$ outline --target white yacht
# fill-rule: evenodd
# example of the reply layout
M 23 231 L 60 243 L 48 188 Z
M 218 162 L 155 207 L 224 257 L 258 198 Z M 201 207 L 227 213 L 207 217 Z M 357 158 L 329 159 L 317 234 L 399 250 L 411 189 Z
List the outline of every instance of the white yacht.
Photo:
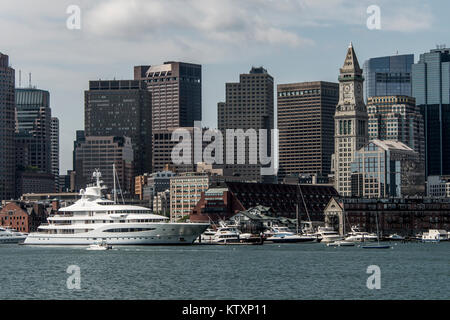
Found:
M 122 205 L 102 197 L 101 174 L 97 169 L 93 176 L 97 179 L 96 184 L 89 186 L 84 190 L 80 190 L 81 199 L 70 206 L 60 209 L 57 214 L 48 218 L 48 223 L 39 226 L 37 232 L 30 233 L 23 244 L 29 245 L 88 245 L 103 241 L 111 245 L 141 245 L 192 244 L 196 238 L 208 228 L 209 224 L 205 223 L 171 223 L 167 217 L 153 214 L 149 208 L 131 205 Z
M 0 227 L 0 244 L 9 243 L 18 243 L 25 240 L 27 236 L 26 234 L 22 233 L 10 228 L 6 227 Z
M 345 239 L 345 241 L 358 242 L 373 241 L 377 241 L 378 239 L 376 234 L 361 231 L 358 227 L 354 226 L 350 229 L 352 230 Z
M 321 242 L 326 243 L 335 242 L 333 241 L 343 240 L 343 237 L 339 235 L 340 234 L 333 229 L 334 228 L 328 227 L 318 227 L 318 229 L 317 234 Z
M 234 226 L 228 226 L 224 224 L 222 226 L 218 228 L 216 232 L 212 241 L 213 243 L 220 244 L 232 243 L 236 243 L 240 242 L 240 231 Z
M 272 227 L 270 232 L 267 233 L 271 236 L 266 238 L 266 241 L 277 243 L 302 242 L 316 242 L 317 240 L 318 239 L 314 236 L 308 235 L 296 234 L 292 232 L 286 227 Z
M 448 239 L 448 235 L 447 231 L 443 230 L 434 229 L 430 229 L 428 232 L 424 232 L 421 239 L 423 243 L 424 242 L 434 242 L 447 241 Z

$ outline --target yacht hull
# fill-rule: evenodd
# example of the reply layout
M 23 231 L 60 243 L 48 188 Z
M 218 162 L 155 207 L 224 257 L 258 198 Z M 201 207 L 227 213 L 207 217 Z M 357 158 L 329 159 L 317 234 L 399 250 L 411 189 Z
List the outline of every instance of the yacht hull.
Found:
M 135 224 L 122 223 L 118 224 L 106 224 L 88 232 L 71 234 L 50 234 L 38 232 L 29 234 L 24 243 L 26 245 L 90 245 L 100 241 L 104 241 L 108 244 L 117 245 L 190 245 L 208 228 L 209 224 L 195 223 L 143 223 Z M 122 230 L 124 229 L 149 229 L 149 231 L 113 232 L 107 230 Z

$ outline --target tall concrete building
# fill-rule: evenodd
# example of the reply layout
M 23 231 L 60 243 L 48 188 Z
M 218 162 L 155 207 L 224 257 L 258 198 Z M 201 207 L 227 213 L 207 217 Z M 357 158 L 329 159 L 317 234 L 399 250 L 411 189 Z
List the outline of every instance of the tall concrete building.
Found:
M 59 183 L 59 149 L 60 151 L 59 144 L 59 119 L 56 117 L 52 117 L 51 120 L 51 172 L 53 175 L 55 179 L 55 188 L 58 193 L 59 188 L 60 190 Z
M 241 129 L 245 132 L 249 129 L 254 129 L 258 135 L 258 129 L 267 129 L 267 140 L 267 149 L 269 153 L 271 149 L 271 141 L 270 137 L 271 131 L 274 127 L 274 81 L 272 76 L 262 67 L 252 67 L 249 73 L 240 75 L 240 81 L 237 83 L 226 83 L 226 91 L 225 102 L 218 102 L 218 129 L 223 132 L 224 140 L 224 152 L 225 158 L 230 157 L 225 147 L 227 143 L 226 134 L 226 129 Z M 250 164 L 249 152 L 251 148 L 257 156 L 259 153 L 259 135 L 256 143 L 250 143 L 250 139 L 246 139 L 245 143 L 239 147 L 245 147 L 245 164 L 237 164 L 237 138 L 234 142 L 234 164 L 225 163 L 224 168 L 232 170 L 233 175 L 242 177 L 248 181 L 253 181 L 257 182 L 273 180 L 274 176 L 261 176 L 261 170 L 262 166 L 258 158 L 256 164 Z
M 411 67 L 414 63 L 414 54 L 406 54 L 404 55 L 397 55 L 373 58 L 366 60 L 363 66 L 363 74 L 365 81 L 365 95 L 366 103 L 368 98 L 375 96 L 392 96 L 396 95 L 407 96 L 411 96 Z
M 0 157 L 0 200 L 7 200 L 14 198 L 15 192 L 15 88 L 15 70 L 9 66 L 9 56 L 0 53 L 0 144 L 1 148 Z
M 333 167 L 335 183 L 335 188 L 341 196 L 351 196 L 351 164 L 354 159 L 355 152 L 364 146 L 368 141 L 368 116 L 363 97 L 363 83 L 364 79 L 352 44 L 350 43 L 343 66 L 340 70 L 339 83 L 339 102 L 336 108 L 335 117 L 335 152 L 333 156 Z
M 202 107 L 201 84 L 202 78 L 201 65 L 181 62 L 176 62 L 170 61 L 161 65 L 149 66 L 134 66 L 134 80 L 143 80 L 147 83 L 147 87 L 152 96 L 152 128 L 154 131 L 177 127 L 194 127 L 194 121 L 201 121 L 202 117 Z
M 329 175 L 331 168 L 331 157 L 334 151 L 334 124 L 333 117 L 339 98 L 339 85 L 335 83 L 319 81 L 315 82 L 308 82 L 277 85 L 278 105 L 278 114 L 277 121 L 279 132 L 279 160 L 280 168 L 278 174 L 279 181 L 283 180 L 286 175 L 299 174 L 316 174 Z
M 152 171 L 152 132 L 151 123 L 152 119 L 151 108 L 151 95 L 146 88 L 145 82 L 137 80 L 107 80 L 105 81 L 89 81 L 89 90 L 85 92 L 85 134 L 87 137 L 92 136 L 118 136 L 129 137 L 133 146 L 134 154 L 134 167 L 137 174 L 141 174 Z
M 450 175 L 450 133 L 448 129 L 450 126 L 450 48 L 439 47 L 427 53 L 421 54 L 418 62 L 412 66 L 412 95 L 416 100 L 416 104 L 419 108 L 424 118 L 426 175 Z
M 407 145 L 419 154 L 420 158 L 424 161 L 425 154 L 424 131 L 424 125 L 423 118 L 418 107 L 416 106 L 414 98 L 406 96 L 376 96 L 368 98 L 367 104 L 367 108 L 369 119 L 368 129 L 369 139 L 390 140 L 397 140 Z
M 16 139 L 28 147 L 28 157 L 29 161 L 28 166 L 32 167 L 43 173 L 52 174 L 51 149 L 51 120 L 50 95 L 48 91 L 34 88 L 16 88 Z
M 80 142 L 75 151 L 76 155 L 75 171 L 76 173 L 76 190 L 85 188 L 86 184 L 93 181 L 92 174 L 98 168 L 102 174 L 102 179 L 109 190 L 113 190 L 113 164 L 115 164 L 117 174 L 121 189 L 125 193 L 132 193 L 133 179 L 133 149 L 131 139 L 127 137 L 103 136 L 87 136 L 83 142 Z

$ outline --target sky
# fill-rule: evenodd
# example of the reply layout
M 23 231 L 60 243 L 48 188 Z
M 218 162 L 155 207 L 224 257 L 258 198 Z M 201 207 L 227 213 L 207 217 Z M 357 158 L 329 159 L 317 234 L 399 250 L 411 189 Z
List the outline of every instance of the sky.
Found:
M 276 84 L 320 80 L 337 82 L 339 69 L 343 64 L 348 44 L 352 42 L 361 66 L 367 58 L 399 54 L 415 54 L 416 62 L 421 54 L 447 42 L 450 28 L 448 14 L 450 3 L 446 0 L 417 1 L 413 0 L 153 0 L 0 0 L 0 52 L 9 55 L 11 65 L 16 71 L 16 86 L 19 86 L 18 75 L 21 69 L 21 87 L 29 86 L 28 73 L 32 73 L 32 85 L 50 92 L 52 115 L 60 119 L 60 174 L 72 168 L 72 153 L 75 131 L 84 128 L 84 92 L 88 87 L 89 80 L 104 79 L 132 79 L 134 65 L 156 65 L 168 61 L 182 61 L 202 64 L 202 109 L 203 125 L 213 128 L 217 126 L 217 102 L 224 100 L 226 82 L 238 82 L 240 73 L 248 73 L 252 66 L 264 66 L 274 78 Z M 74 22 L 71 11 L 67 12 L 68 7 L 74 5 L 80 9 L 80 29 L 67 28 L 67 21 Z M 373 11 L 367 11 L 374 4 L 380 9 L 379 29 L 368 28 L 366 20 L 372 21 Z

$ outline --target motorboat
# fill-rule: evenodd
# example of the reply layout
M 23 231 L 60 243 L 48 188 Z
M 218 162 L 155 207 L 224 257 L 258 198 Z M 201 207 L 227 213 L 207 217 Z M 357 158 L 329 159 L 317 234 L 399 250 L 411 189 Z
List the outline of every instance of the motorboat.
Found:
M 216 232 L 212 241 L 213 243 L 217 244 L 238 243 L 240 242 L 240 231 L 234 226 L 228 226 L 224 225 L 218 228 Z
M 347 241 L 357 242 L 376 241 L 378 239 L 376 234 L 361 231 L 358 227 L 354 226 L 350 229 L 352 230 L 345 239 Z
M 100 179 L 101 174 L 97 169 L 93 175 L 96 180 L 94 184 L 88 186 L 80 191 L 81 198 L 72 205 L 59 209 L 57 213 L 49 217 L 46 224 L 41 224 L 36 232 L 30 233 L 26 238 L 23 244 L 30 245 L 87 245 L 94 244 L 101 240 L 113 245 L 162 245 L 191 244 L 209 227 L 209 223 L 195 223 L 185 222 L 181 223 L 169 222 L 169 217 L 153 214 L 151 210 L 144 207 L 117 203 L 116 194 L 114 194 L 114 201 L 104 198 L 102 192 L 104 188 Z
M 424 232 L 422 235 L 421 240 L 423 242 L 436 242 L 445 241 L 449 240 L 447 231 L 443 230 L 434 229 L 430 229 L 428 232 Z
M 406 238 L 397 234 L 392 234 L 387 237 L 387 240 L 394 241 L 404 241 L 405 239 Z
M 108 244 L 104 241 L 100 241 L 102 242 L 95 243 L 90 245 L 89 246 L 86 250 L 97 251 L 101 251 L 108 250 L 112 249 L 112 246 Z
M 344 240 L 344 237 L 343 237 L 331 227 L 321 227 L 319 226 L 316 234 L 317 234 L 322 243 L 328 243 L 341 240 Z
M 14 243 L 18 243 L 23 241 L 27 238 L 27 234 L 23 233 L 20 232 L 14 229 L 7 227 L 4 226 L 0 227 L 0 244 Z
M 266 242 L 267 241 L 275 243 L 282 243 L 303 242 L 315 242 L 317 241 L 317 237 L 310 235 L 296 234 L 292 232 L 286 227 L 272 227 L 271 229 L 271 233 L 272 235 L 266 238 Z
M 355 243 L 352 241 L 340 240 L 332 242 L 328 243 L 327 242 L 327 246 L 332 247 L 338 247 L 351 246 L 355 246 Z

